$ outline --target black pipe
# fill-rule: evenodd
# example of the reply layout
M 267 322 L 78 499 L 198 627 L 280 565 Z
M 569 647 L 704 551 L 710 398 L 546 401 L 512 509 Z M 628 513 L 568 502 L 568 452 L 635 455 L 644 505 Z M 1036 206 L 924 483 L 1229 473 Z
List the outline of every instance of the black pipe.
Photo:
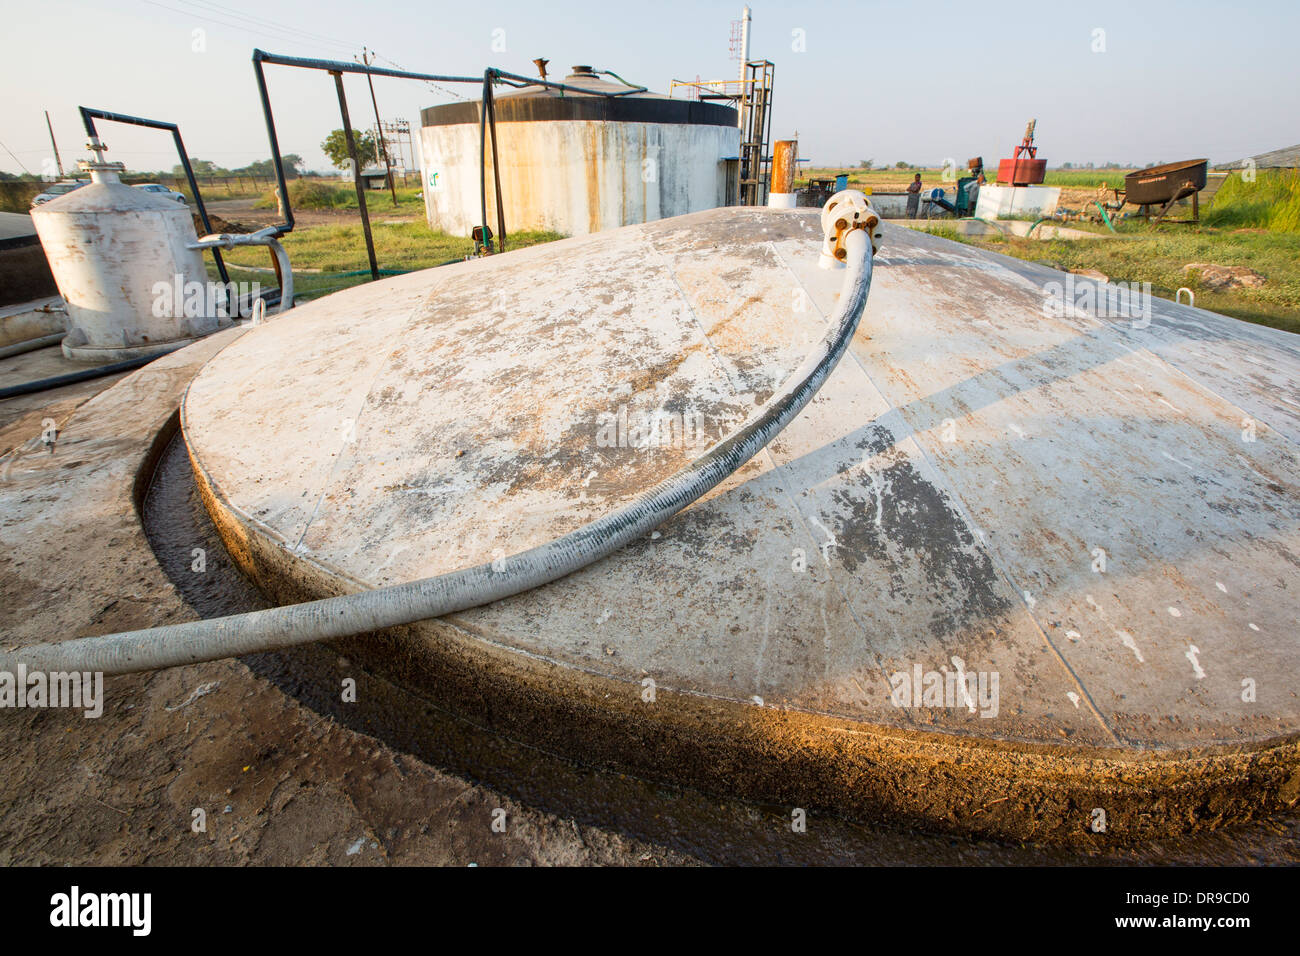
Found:
M 255 49 L 253 53 L 254 62 L 265 62 L 270 64 L 333 72 L 355 73 L 409 79 L 415 79 L 427 82 L 448 83 L 460 82 L 465 83 L 478 83 L 478 77 L 449 76 L 431 75 L 348 62 L 284 56 Z
M 285 222 L 274 226 L 276 238 L 294 230 L 294 221 L 262 63 L 325 71 L 333 74 L 352 73 L 438 83 L 478 83 L 478 77 L 449 76 L 419 73 L 350 62 L 284 56 L 253 49 L 252 58 L 279 189 L 284 202 Z M 483 242 L 487 234 L 486 185 L 486 112 L 490 96 L 490 84 L 494 79 L 512 85 L 541 86 L 546 88 L 614 98 L 638 91 L 631 90 L 614 93 L 595 91 L 542 79 L 530 78 L 489 68 L 483 74 L 484 91 L 480 143 L 481 170 L 480 183 Z M 371 249 L 372 272 L 375 272 L 373 250 Z M 364 199 L 362 201 L 363 219 L 365 214 Z
M 295 225 L 272 111 L 263 69 L 261 63 L 267 55 L 255 49 L 253 53 L 253 63 L 277 180 L 279 194 L 282 200 L 286 222 L 275 226 L 275 237 L 279 237 L 292 231 Z
M 481 210 L 481 226 L 480 243 L 484 245 L 488 244 L 486 168 L 486 136 L 487 106 L 491 91 L 490 83 L 491 69 L 485 71 L 483 79 L 483 87 L 480 111 L 480 188 Z
M 354 73 L 439 83 L 478 83 L 480 78 L 473 77 L 425 74 L 358 63 L 286 56 L 254 50 L 253 57 L 255 62 L 334 72 Z M 550 88 L 597 95 L 610 96 L 621 95 L 601 92 L 542 79 L 526 77 L 489 68 L 489 73 L 498 78 L 520 82 L 526 85 L 538 85 Z
M 179 345 L 166 351 L 106 365 L 0 388 L 0 400 L 61 387 L 110 375 L 137 369 L 183 346 Z
M 626 92 L 613 93 L 593 90 L 586 88 L 551 81 L 537 78 L 530 78 L 490 68 L 489 72 L 497 79 L 519 81 L 527 85 L 539 86 L 589 95 L 603 96 L 610 98 L 626 95 Z
M 498 252 L 506 252 L 506 233 L 501 185 L 500 169 L 498 157 L 494 91 L 489 87 L 487 104 L 488 108 L 488 119 L 491 137 L 494 180 L 498 227 L 497 246 Z
M 633 95 L 641 93 L 648 92 L 648 88 L 641 86 L 637 86 L 628 82 L 616 73 L 608 70 L 596 70 L 595 73 L 599 75 L 607 75 L 613 77 L 629 89 L 615 94 L 609 94 L 612 96 L 620 96 Z
M 95 118 L 131 125 L 163 130 L 171 132 L 185 174 L 195 199 L 196 208 L 201 222 L 207 235 L 213 232 L 190 161 L 177 124 L 89 108 L 83 106 L 79 108 L 86 131 L 93 141 L 99 141 L 94 122 Z M 219 250 L 213 249 L 212 254 L 222 282 L 228 285 L 231 281 Z
M 373 282 L 380 279 L 368 213 L 368 208 L 364 193 L 364 186 L 354 137 L 347 106 L 341 71 L 332 71 L 335 82 L 346 142 L 354 173 L 354 183 L 357 195 L 370 268 Z

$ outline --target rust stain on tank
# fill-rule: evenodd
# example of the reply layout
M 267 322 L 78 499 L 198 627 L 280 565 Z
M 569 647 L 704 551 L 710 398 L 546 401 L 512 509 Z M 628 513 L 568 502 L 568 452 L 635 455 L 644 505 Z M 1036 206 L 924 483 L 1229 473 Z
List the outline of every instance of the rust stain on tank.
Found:
M 589 231 L 594 233 L 600 231 L 600 184 L 599 167 L 601 160 L 599 149 L 599 129 L 591 124 L 585 131 L 587 141 L 587 199 L 589 226 Z

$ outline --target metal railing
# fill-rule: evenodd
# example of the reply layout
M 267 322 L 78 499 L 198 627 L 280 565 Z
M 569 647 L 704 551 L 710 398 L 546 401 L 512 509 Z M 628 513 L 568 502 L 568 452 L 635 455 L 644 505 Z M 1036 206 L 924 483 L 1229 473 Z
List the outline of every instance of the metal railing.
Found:
M 92 142 L 97 143 L 99 139 L 94 120 L 98 119 L 166 131 L 171 133 L 187 180 L 195 200 L 196 209 L 205 232 L 211 234 L 212 229 L 195 175 L 177 124 L 125 114 L 114 113 L 81 106 L 79 109 L 85 129 Z M 225 264 L 218 250 L 213 248 L 212 253 L 219 274 L 223 283 L 228 285 L 230 281 Z
M 351 162 L 372 282 L 380 277 L 352 124 L 350 120 L 342 77 L 346 73 L 395 78 L 442 84 L 482 84 L 480 111 L 480 166 L 481 236 L 487 238 L 487 140 L 490 133 L 497 216 L 497 250 L 506 251 L 506 235 L 497 150 L 496 118 L 493 85 L 498 83 L 516 88 L 535 86 L 589 96 L 618 97 L 645 91 L 640 86 L 614 92 L 593 90 L 539 78 L 526 77 L 489 67 L 481 77 L 457 76 L 421 73 L 361 63 L 285 56 L 254 49 L 252 59 L 274 164 L 278 190 L 284 210 L 284 222 L 272 227 L 275 237 L 292 231 L 295 226 L 263 64 L 267 64 L 328 72 L 334 77 L 342 122 Z

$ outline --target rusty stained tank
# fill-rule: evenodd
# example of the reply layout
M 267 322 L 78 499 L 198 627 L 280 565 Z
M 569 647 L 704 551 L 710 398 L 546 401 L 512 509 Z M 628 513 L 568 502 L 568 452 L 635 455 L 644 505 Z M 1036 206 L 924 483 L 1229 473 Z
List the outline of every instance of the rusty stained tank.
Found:
M 726 205 L 726 159 L 739 155 L 739 133 L 735 109 L 710 103 L 674 99 L 608 80 L 588 66 L 575 66 L 560 82 L 592 92 L 588 94 L 530 86 L 496 95 L 495 108 L 504 220 L 508 230 L 549 230 L 568 235 L 580 235 Z M 482 220 L 480 184 L 480 102 L 464 102 L 435 106 L 422 111 L 423 188 L 430 227 L 465 236 Z M 495 232 L 497 216 L 490 143 L 487 158 L 487 222 Z

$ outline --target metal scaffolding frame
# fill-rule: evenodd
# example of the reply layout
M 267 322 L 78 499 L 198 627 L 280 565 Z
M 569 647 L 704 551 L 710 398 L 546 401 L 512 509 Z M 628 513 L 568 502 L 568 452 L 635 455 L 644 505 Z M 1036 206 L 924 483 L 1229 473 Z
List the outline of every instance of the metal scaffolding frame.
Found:
M 740 147 L 740 205 L 760 206 L 766 203 L 770 179 L 770 141 L 772 94 L 774 75 L 774 64 L 767 60 L 750 60 L 745 65 L 745 78 L 740 117 L 741 142 Z

